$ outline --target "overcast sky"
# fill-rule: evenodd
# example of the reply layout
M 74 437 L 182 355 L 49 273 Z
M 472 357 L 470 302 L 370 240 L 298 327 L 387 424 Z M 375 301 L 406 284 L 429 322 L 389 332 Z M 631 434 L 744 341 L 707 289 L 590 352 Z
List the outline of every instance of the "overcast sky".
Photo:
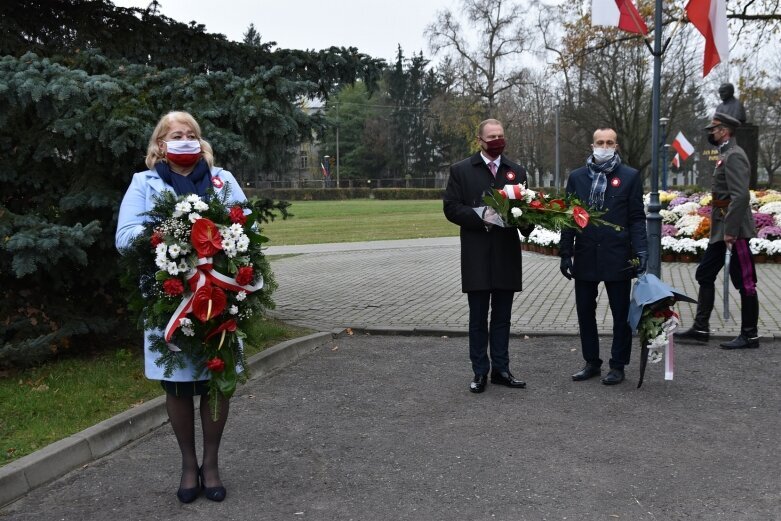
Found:
M 422 50 L 425 56 L 431 57 L 423 32 L 426 26 L 435 20 L 437 11 L 447 7 L 458 8 L 458 3 L 451 0 L 223 0 L 161 0 L 161 14 L 184 23 L 194 20 L 205 25 L 208 32 L 224 34 L 229 40 L 241 41 L 249 25 L 253 22 L 263 42 L 274 41 L 282 48 L 319 50 L 332 46 L 353 46 L 375 58 L 394 59 L 399 43 L 407 57 Z M 147 7 L 151 0 L 112 0 L 119 7 Z

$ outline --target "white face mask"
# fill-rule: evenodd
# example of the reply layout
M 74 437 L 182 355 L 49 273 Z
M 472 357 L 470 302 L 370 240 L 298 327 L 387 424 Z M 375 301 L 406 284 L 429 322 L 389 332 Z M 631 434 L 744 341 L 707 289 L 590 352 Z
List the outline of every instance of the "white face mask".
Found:
M 174 140 L 165 142 L 167 151 L 167 153 L 174 154 L 196 154 L 201 152 L 200 142 L 197 140 Z
M 615 148 L 593 148 L 593 155 L 595 162 L 599 163 L 603 163 L 613 158 L 615 154 Z

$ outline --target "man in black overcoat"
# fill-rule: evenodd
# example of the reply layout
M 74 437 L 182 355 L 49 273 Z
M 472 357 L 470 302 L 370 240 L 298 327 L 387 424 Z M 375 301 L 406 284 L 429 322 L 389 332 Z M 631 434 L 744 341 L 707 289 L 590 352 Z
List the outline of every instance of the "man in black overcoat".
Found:
M 484 207 L 483 194 L 494 188 L 499 189 L 508 184 L 527 184 L 526 169 L 502 155 L 505 145 L 503 126 L 497 119 L 487 119 L 480 124 L 477 136 L 481 149 L 478 153 L 451 166 L 449 178 L 443 200 L 444 214 L 448 220 L 460 226 L 462 291 L 467 294 L 469 309 L 469 348 L 474 378 L 470 385 L 470 391 L 476 393 L 484 392 L 490 370 L 492 383 L 515 388 L 524 388 L 526 383 L 517 379 L 510 372 L 508 351 L 511 313 L 514 292 L 522 290 L 521 244 L 517 228 L 495 226 L 488 221 L 494 212 L 490 207 L 482 218 L 474 209 Z M 534 227 L 521 231 L 528 235 Z M 490 360 L 487 352 L 490 343 Z
M 575 296 L 582 351 L 586 366 L 571 377 L 576 381 L 585 380 L 601 374 L 602 361 L 599 356 L 599 341 L 596 319 L 598 288 L 600 282 L 604 283 L 613 319 L 613 334 L 609 374 L 601 381 L 608 386 L 624 381 L 624 368 L 630 361 L 632 333 L 628 320 L 632 276 L 645 271 L 647 258 L 646 216 L 644 211 L 642 178 L 637 170 L 622 163 L 618 152 L 617 133 L 611 128 L 601 128 L 594 131 L 592 149 L 586 165 L 572 172 L 568 178 L 566 190 L 590 206 L 606 212 L 601 218 L 621 227 L 620 232 L 609 226 L 589 224 L 582 231 L 566 230 L 561 231 L 560 252 L 562 274 L 569 279 L 575 278 Z M 639 259 L 639 265 L 633 270 L 631 259 Z

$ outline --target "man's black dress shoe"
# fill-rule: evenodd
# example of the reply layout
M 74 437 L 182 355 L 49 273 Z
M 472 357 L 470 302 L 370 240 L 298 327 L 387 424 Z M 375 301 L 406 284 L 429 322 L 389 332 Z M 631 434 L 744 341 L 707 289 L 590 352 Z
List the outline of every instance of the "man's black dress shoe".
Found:
M 684 343 L 707 343 L 709 340 L 709 331 L 705 331 L 699 330 L 693 327 L 691 327 L 685 331 L 681 333 L 674 333 L 674 338 L 676 341 L 680 341 Z
M 731 341 L 719 344 L 721 348 L 727 350 L 739 349 L 754 348 L 759 348 L 759 337 L 749 337 L 741 333 L 740 335 Z
M 511 373 L 507 372 L 497 372 L 491 374 L 491 383 L 495 384 L 502 385 L 513 388 L 525 388 L 526 384 L 525 382 L 516 379 Z
M 611 369 L 608 373 L 606 377 L 605 377 L 600 381 L 605 385 L 615 385 L 621 383 L 624 379 L 624 371 L 619 369 Z
M 587 363 L 580 371 L 572 375 L 572 381 L 581 381 L 589 379 L 593 377 L 601 374 L 601 367 Z
M 485 389 L 487 382 L 487 375 L 475 375 L 474 380 L 470 384 L 470 392 L 475 393 L 482 393 Z

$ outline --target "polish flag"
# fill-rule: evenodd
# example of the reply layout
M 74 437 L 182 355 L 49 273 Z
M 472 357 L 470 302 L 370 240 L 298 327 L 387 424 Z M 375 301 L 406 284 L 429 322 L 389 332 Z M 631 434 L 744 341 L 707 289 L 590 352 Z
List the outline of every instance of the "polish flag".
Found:
M 686 9 L 687 17 L 705 38 L 705 46 L 703 72 L 703 77 L 707 76 L 713 67 L 722 62 L 728 62 L 729 56 L 728 25 L 726 11 L 726 0 L 689 0 Z
M 648 28 L 632 0 L 592 0 L 592 10 L 591 14 L 592 26 L 596 26 L 600 25 L 617 27 L 622 30 L 638 34 L 648 35 Z
M 676 153 L 672 160 L 672 166 L 676 168 L 676 169 L 680 169 L 681 165 L 680 154 Z
M 328 173 L 323 163 L 321 162 L 320 164 L 323 177 L 328 177 Z
M 682 132 L 679 131 L 672 143 L 672 147 L 677 151 L 681 158 L 684 162 L 690 155 L 694 153 L 694 148 L 692 144 L 686 139 Z

